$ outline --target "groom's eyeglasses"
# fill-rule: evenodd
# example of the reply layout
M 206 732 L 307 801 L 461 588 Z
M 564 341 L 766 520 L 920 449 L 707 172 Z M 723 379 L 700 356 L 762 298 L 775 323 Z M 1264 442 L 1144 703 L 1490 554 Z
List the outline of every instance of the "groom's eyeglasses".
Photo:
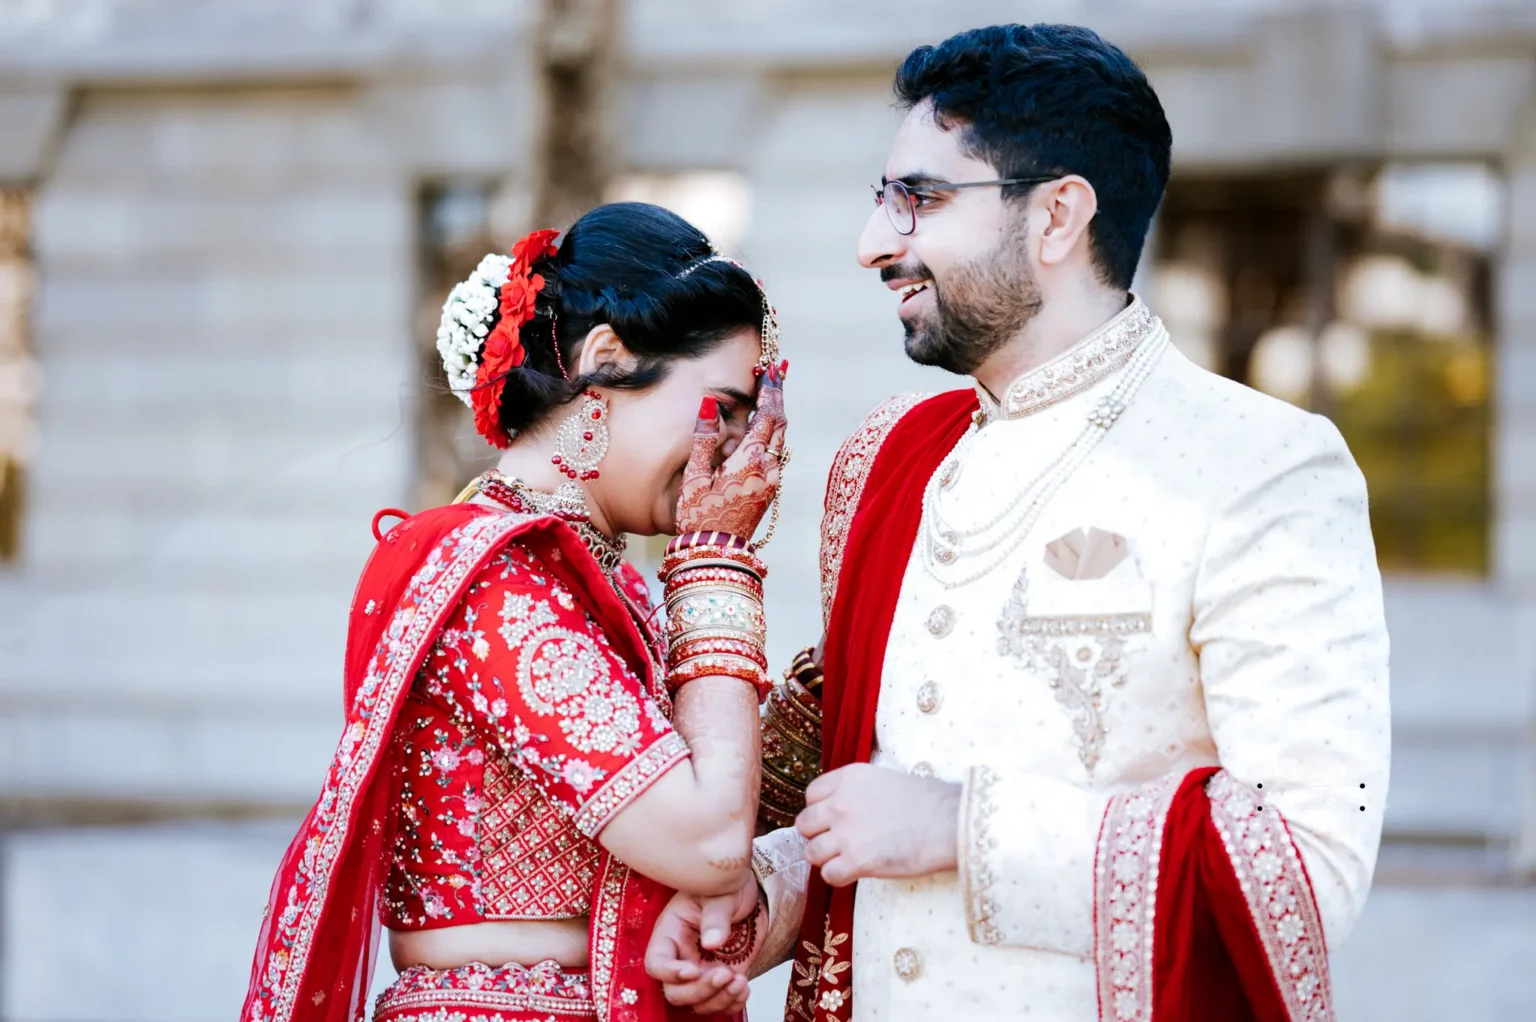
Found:
M 941 183 L 909 185 L 899 180 L 885 181 L 882 186 L 872 186 L 875 204 L 884 208 L 891 224 L 898 234 L 908 236 L 916 231 L 916 213 L 920 199 L 931 197 L 932 193 L 978 187 L 1044 183 L 1059 178 L 1057 174 L 961 183 Z

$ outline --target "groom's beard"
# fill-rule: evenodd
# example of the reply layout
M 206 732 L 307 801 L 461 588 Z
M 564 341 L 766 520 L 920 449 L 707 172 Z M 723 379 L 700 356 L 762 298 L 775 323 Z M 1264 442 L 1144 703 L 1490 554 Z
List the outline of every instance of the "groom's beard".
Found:
M 947 273 L 943 283 L 934 282 L 935 312 L 904 323 L 906 352 L 913 361 L 963 375 L 972 374 L 991 354 L 1012 340 L 1039 311 L 1042 304 L 1039 287 L 1028 267 L 1025 232 L 1021 223 L 1019 231 L 1007 234 L 995 250 L 976 260 L 959 266 Z M 911 271 L 897 267 L 890 279 L 935 279 L 925 266 Z

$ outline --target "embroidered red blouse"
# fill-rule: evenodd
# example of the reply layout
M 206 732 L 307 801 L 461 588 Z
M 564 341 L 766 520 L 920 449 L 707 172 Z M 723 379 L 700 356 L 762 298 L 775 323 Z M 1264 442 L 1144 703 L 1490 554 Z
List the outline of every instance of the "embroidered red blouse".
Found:
M 606 824 L 667 769 L 688 756 L 688 748 L 669 722 L 670 704 L 664 692 L 648 692 L 573 595 L 545 566 L 546 553 L 535 544 L 513 544 L 482 568 L 422 665 L 396 725 L 395 825 L 382 911 L 384 925 L 397 930 L 420 930 L 485 921 L 570 918 L 588 915 L 599 859 L 595 838 Z M 645 614 L 651 610 L 643 579 L 625 563 L 617 577 L 626 596 Z

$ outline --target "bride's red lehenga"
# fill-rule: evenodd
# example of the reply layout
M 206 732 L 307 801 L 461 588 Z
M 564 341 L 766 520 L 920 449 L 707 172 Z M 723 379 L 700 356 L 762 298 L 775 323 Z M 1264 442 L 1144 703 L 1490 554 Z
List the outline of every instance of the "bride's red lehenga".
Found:
M 410 517 L 385 533 L 363 573 L 352 604 L 345 670 L 347 725 L 318 800 L 286 853 L 269 899 L 242 1018 L 246 1022 L 352 1022 L 364 1016 L 382 923 L 395 930 L 421 930 L 494 920 L 591 918 L 590 972 L 562 969 L 557 963 L 406 970 L 379 999 L 375 1016 L 384 1022 L 562 1019 L 655 1020 L 669 1016 L 659 985 L 645 976 L 641 958 L 655 919 L 672 892 L 618 863 L 594 841 L 606 823 L 689 751 L 673 727 L 644 583 L 629 565 L 557 514 L 459 503 Z

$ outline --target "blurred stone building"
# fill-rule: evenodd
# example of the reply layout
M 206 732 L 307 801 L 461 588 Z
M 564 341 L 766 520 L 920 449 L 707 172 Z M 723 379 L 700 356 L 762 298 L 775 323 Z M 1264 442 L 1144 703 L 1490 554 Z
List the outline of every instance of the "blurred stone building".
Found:
M 234 1015 L 272 868 L 335 743 L 345 609 L 376 508 L 437 500 L 479 457 L 472 431 L 442 416 L 428 345 L 440 295 L 473 257 L 527 229 L 541 173 L 533 4 L 484 0 L 442 6 L 418 0 L 0 0 L 0 942 L 0 1020 L 203 1020 Z M 1394 644 L 1394 769 L 1379 882 L 1358 932 L 1335 956 L 1343 1019 L 1525 1018 L 1536 1004 L 1536 903 L 1526 879 L 1536 861 L 1536 35 L 1536 7 L 1468 0 L 1288 4 L 1282 0 L 1089 0 L 715 4 L 697 0 L 628 0 L 609 104 L 608 195 L 658 200 L 694 219 L 763 274 L 779 307 L 796 378 L 790 400 L 795 453 L 769 597 L 777 658 L 818 636 L 814 549 L 821 484 L 835 446 L 871 406 L 892 392 L 954 385 L 904 361 L 890 296 L 852 257 L 895 122 L 889 73 L 909 48 L 979 24 L 1018 19 L 1086 22 L 1126 48 L 1151 74 L 1175 130 L 1175 178 L 1138 283 L 1194 358 L 1337 419 L 1370 478 Z

